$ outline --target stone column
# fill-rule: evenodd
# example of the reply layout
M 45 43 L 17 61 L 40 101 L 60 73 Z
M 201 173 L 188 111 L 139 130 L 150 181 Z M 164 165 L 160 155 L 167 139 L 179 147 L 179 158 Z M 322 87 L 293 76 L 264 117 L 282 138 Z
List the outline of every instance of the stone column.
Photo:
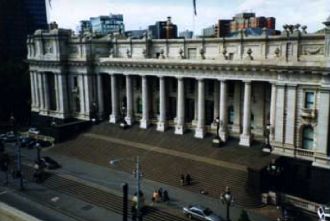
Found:
M 287 105 L 286 116 L 285 135 L 285 143 L 287 147 L 295 148 L 295 138 L 296 118 L 296 85 L 288 85 L 287 88 Z
M 86 114 L 88 117 L 88 119 L 90 114 L 91 98 L 91 93 L 90 80 L 90 76 L 87 74 L 85 74 L 84 77 L 84 86 L 85 90 L 84 88 L 85 94 L 85 110 Z
M 240 137 L 240 140 L 239 145 L 245 146 L 249 147 L 251 143 L 251 124 L 250 126 L 251 120 L 251 83 L 250 81 L 246 81 L 245 83 L 244 90 L 244 104 L 243 123 L 243 132 Z
M 195 137 L 198 138 L 204 138 L 205 132 L 205 127 L 204 129 L 205 123 L 205 96 L 204 81 L 203 79 L 199 79 L 198 82 L 198 117 L 197 126 L 195 130 Z
M 83 74 L 80 74 L 78 80 L 79 78 L 79 92 L 80 108 L 80 113 L 84 115 L 85 115 L 86 110 L 85 109 L 85 94 L 84 90 L 85 92 L 84 83 L 84 78 Z
M 104 102 L 103 87 L 102 76 L 99 72 L 99 74 L 97 74 L 97 95 L 98 111 L 98 119 L 101 120 L 103 119 L 104 115 Z
M 132 81 L 131 76 L 127 75 L 126 78 L 126 96 L 127 100 L 126 102 L 127 106 L 126 107 L 127 111 L 125 119 L 128 125 L 132 125 L 133 123 L 133 94 Z
M 115 123 L 117 122 L 119 115 L 118 116 L 119 112 L 118 100 L 117 87 L 117 79 L 115 74 L 112 74 L 111 77 L 111 98 L 112 108 L 112 112 L 110 116 L 110 123 L 116 124 Z
M 283 145 L 284 133 L 284 120 L 285 100 L 285 86 L 284 84 L 282 85 L 276 85 L 276 104 L 275 123 L 275 137 L 274 139 L 275 143 L 278 143 L 278 145 Z
M 147 76 L 142 76 L 142 110 L 142 118 L 140 122 L 140 128 L 146 129 L 148 128 L 149 120 L 149 108 L 148 91 L 148 87 Z
M 42 81 L 44 97 L 44 109 L 46 112 L 49 111 L 50 106 L 49 97 L 49 92 L 48 77 L 46 73 L 42 73 Z
M 226 142 L 227 140 L 227 132 L 228 120 L 227 95 L 227 82 L 223 80 L 221 81 L 220 90 L 220 128 L 219 135 L 222 141 Z
M 157 124 L 157 131 L 159 131 L 164 132 L 166 128 L 166 102 L 165 85 L 165 78 L 162 76 L 160 76 L 159 79 L 159 115 L 159 120 Z
M 34 91 L 35 101 L 35 105 L 36 109 L 40 109 L 40 99 L 39 95 L 38 80 L 38 74 L 37 72 L 33 72 L 33 77 Z
M 320 99 L 318 116 L 318 120 L 317 131 L 316 130 L 317 134 L 318 145 L 316 147 L 318 152 L 322 153 L 322 154 L 326 155 L 328 154 L 329 142 L 329 133 L 330 107 L 330 90 L 328 87 L 327 89 L 321 88 L 320 93 Z
M 196 80 L 195 82 L 194 98 L 194 118 L 192 124 L 192 125 L 197 126 L 198 114 L 198 91 L 196 90 L 198 86 L 198 84 Z
M 60 73 L 59 75 L 58 73 L 59 91 L 59 100 L 60 108 L 59 110 L 63 117 L 64 119 L 65 117 L 65 116 L 69 114 L 68 111 L 69 110 L 68 103 L 68 93 L 67 82 L 67 78 L 65 74 L 64 73 Z
M 219 87 L 219 83 L 216 81 L 214 81 L 214 91 L 213 95 L 214 99 L 213 98 L 214 106 L 214 116 L 213 118 L 215 119 L 220 116 L 219 113 L 219 103 L 220 99 L 219 94 L 220 90 Z M 215 129 L 217 128 L 217 124 L 214 122 L 216 121 L 214 121 L 211 126 L 214 130 Z
M 185 105 L 184 98 L 185 100 L 184 93 L 184 79 L 180 77 L 179 79 L 178 77 L 178 81 L 177 98 L 177 111 L 176 120 L 177 120 L 175 128 L 175 134 L 180 134 L 181 136 L 184 132 L 184 127 L 185 109 Z
M 35 94 L 36 94 L 35 92 L 36 90 L 34 82 L 34 72 L 30 71 L 30 79 L 31 95 L 31 108 L 33 111 L 36 106 L 36 98 Z
M 60 112 L 60 103 L 59 88 L 58 75 L 59 75 L 58 73 L 54 73 L 54 79 L 55 93 L 56 109 L 57 112 Z
M 270 112 L 270 140 L 274 140 L 275 130 L 275 121 L 276 105 L 276 87 L 275 83 L 272 83 L 271 94 Z
M 38 92 L 40 100 L 40 111 L 44 110 L 45 106 L 43 87 L 43 81 L 42 74 L 40 71 L 37 75 L 38 81 Z
M 234 94 L 234 120 L 232 130 L 235 133 L 240 134 L 241 132 L 241 96 L 241 83 L 240 81 L 236 81 L 235 83 Z

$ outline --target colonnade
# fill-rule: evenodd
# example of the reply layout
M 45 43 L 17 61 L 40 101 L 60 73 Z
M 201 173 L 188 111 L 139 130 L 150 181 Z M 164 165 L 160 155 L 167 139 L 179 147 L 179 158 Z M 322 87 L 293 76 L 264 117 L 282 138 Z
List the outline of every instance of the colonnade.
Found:
M 82 74 L 77 76 L 77 83 L 80 109 L 80 113 L 91 114 L 91 101 L 96 102 L 97 108 L 97 114 L 100 119 L 105 113 L 104 102 L 106 98 L 104 96 L 104 87 L 102 74 L 95 75 L 95 86 L 91 83 L 89 75 Z M 235 113 L 236 117 L 231 130 L 240 133 L 240 145 L 246 146 L 250 146 L 252 138 L 251 133 L 251 81 L 243 81 L 244 85 L 244 95 L 242 121 L 240 111 L 240 94 L 235 93 L 234 99 L 239 101 L 234 103 Z M 39 112 L 42 115 L 47 115 L 47 112 L 50 108 L 49 86 L 48 81 L 49 73 L 41 72 L 31 72 L 31 85 L 32 109 Z M 220 79 L 218 82 L 219 87 L 215 87 L 214 96 L 214 113 L 220 118 L 220 124 L 219 135 L 224 142 L 228 139 L 228 80 Z M 197 91 L 195 117 L 195 138 L 204 138 L 206 132 L 205 101 L 205 79 L 201 78 L 197 78 Z M 71 111 L 69 105 L 70 96 L 68 94 L 68 78 L 62 73 L 54 73 L 54 82 L 56 102 L 56 113 L 63 117 Z M 181 77 L 177 77 L 177 99 L 175 125 L 174 134 L 183 134 L 186 128 L 187 122 L 185 122 L 185 78 Z M 159 113 L 157 121 L 157 130 L 162 132 L 166 130 L 168 123 L 166 118 L 168 109 L 166 99 L 167 94 L 165 91 L 167 87 L 165 77 L 159 76 Z M 114 74 L 110 74 L 111 106 L 111 113 L 109 117 L 110 124 L 118 122 L 121 112 L 119 103 L 120 92 L 119 94 L 118 75 Z M 150 125 L 149 106 L 150 101 L 149 94 L 149 76 L 141 76 L 141 83 L 142 91 L 141 95 L 142 101 L 142 113 L 140 123 L 140 127 L 146 129 Z M 132 125 L 134 121 L 134 113 L 133 109 L 134 103 L 134 95 L 132 75 L 124 75 L 126 84 L 125 93 L 126 93 L 125 118 L 128 125 Z M 276 85 L 272 85 L 270 112 L 271 136 L 274 137 L 275 114 L 276 104 L 275 106 L 276 95 L 281 92 L 276 90 Z M 235 91 L 240 92 L 240 86 L 235 84 Z M 93 89 L 96 90 L 94 98 L 91 95 Z M 282 110 L 278 110 L 277 113 Z
M 65 74 L 61 73 L 39 72 L 31 71 L 30 74 L 31 96 L 31 103 L 32 111 L 38 111 L 42 115 L 47 115 L 51 111 L 58 113 L 57 117 L 65 118 L 69 108 L 68 105 L 68 96 L 67 79 Z M 53 99 L 50 94 L 51 89 L 49 85 L 50 77 L 53 78 L 54 90 L 55 94 L 54 95 L 54 107 L 51 106 L 51 99 Z
M 252 138 L 251 133 L 251 81 L 244 81 L 244 92 L 242 128 L 241 127 L 240 145 L 245 146 L 250 146 Z M 226 141 L 228 137 L 228 109 L 227 105 L 228 93 L 228 81 L 224 80 L 219 80 L 219 89 L 218 97 L 219 101 L 214 103 L 220 106 L 215 108 L 219 114 L 220 124 L 219 134 L 222 140 Z M 205 127 L 205 79 L 201 78 L 197 79 L 197 114 L 195 132 L 195 138 L 204 138 L 206 132 Z M 177 102 L 174 132 L 176 134 L 183 134 L 186 128 L 185 115 L 185 82 L 183 77 L 177 77 Z M 159 114 L 157 124 L 157 130 L 164 132 L 168 124 L 166 118 L 167 111 L 166 102 L 166 95 L 165 91 L 166 85 L 165 77 L 161 76 L 159 77 Z M 151 102 L 149 96 L 149 89 L 148 76 L 141 76 L 142 94 L 142 117 L 140 121 L 140 128 L 147 129 L 150 122 L 149 115 L 149 103 Z M 110 122 L 115 124 L 119 117 L 118 90 L 117 74 L 111 74 L 111 94 L 112 111 L 110 115 Z M 134 119 L 132 106 L 133 108 L 133 101 L 132 76 L 126 74 L 126 109 L 125 118 L 128 125 L 132 125 Z M 275 115 L 274 102 L 276 91 L 274 93 L 274 85 L 273 88 L 272 93 L 271 122 L 274 124 Z

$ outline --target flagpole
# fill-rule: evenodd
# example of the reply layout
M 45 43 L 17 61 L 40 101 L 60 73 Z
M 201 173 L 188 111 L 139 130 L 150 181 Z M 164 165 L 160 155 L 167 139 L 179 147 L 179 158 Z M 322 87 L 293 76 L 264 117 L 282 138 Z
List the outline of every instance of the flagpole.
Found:
M 193 0 L 193 14 L 192 12 L 193 20 L 192 18 L 193 24 L 192 23 L 193 28 L 192 26 L 193 32 L 193 38 L 196 38 L 196 32 L 195 27 L 196 23 L 195 25 L 196 21 L 195 18 L 197 14 L 196 5 L 196 0 Z
M 192 14 L 193 20 L 192 18 L 193 22 L 192 26 L 193 32 L 193 38 L 196 38 L 195 25 L 195 14 L 194 13 Z

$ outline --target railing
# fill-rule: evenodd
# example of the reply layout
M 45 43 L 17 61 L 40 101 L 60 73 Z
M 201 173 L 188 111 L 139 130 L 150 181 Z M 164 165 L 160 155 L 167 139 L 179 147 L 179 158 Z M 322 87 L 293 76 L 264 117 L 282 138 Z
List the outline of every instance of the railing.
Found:
M 289 204 L 291 204 L 304 210 L 314 213 L 316 213 L 318 208 L 320 205 L 320 204 L 313 202 L 297 197 L 285 194 L 282 195 L 282 196 L 285 202 Z
M 314 152 L 313 151 L 304 149 L 297 148 L 295 149 L 296 155 L 306 157 L 310 157 L 311 159 L 314 155 Z

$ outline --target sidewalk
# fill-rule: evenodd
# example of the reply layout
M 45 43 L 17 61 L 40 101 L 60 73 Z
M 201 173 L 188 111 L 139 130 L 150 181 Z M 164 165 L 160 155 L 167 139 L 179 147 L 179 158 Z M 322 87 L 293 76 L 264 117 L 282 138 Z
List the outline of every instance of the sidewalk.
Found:
M 41 154 L 48 155 L 56 159 L 61 164 L 63 169 L 58 170 L 56 173 L 68 176 L 75 177 L 86 184 L 103 188 L 107 188 L 108 191 L 121 196 L 121 183 L 127 182 L 129 186 L 129 193 L 131 197 L 135 191 L 136 181 L 132 175 L 113 169 L 103 167 L 72 158 L 46 151 Z M 162 203 L 156 204 L 155 206 L 176 214 L 180 215 L 182 207 L 191 204 L 197 203 L 210 208 L 218 214 L 225 218 L 225 209 L 219 200 L 199 194 L 192 193 L 184 190 L 149 180 L 143 179 L 142 184 L 142 189 L 146 197 L 146 203 L 151 205 L 151 193 L 161 187 L 169 192 L 169 196 L 171 200 L 169 204 L 165 205 Z M 241 208 L 235 206 L 231 208 L 231 217 L 233 221 L 237 220 L 241 212 Z M 269 219 L 258 214 L 254 213 L 248 213 L 252 221 L 268 221 Z M 32 152 L 28 152 L 28 155 L 33 156 Z M 112 159 L 109 156 L 109 161 Z

